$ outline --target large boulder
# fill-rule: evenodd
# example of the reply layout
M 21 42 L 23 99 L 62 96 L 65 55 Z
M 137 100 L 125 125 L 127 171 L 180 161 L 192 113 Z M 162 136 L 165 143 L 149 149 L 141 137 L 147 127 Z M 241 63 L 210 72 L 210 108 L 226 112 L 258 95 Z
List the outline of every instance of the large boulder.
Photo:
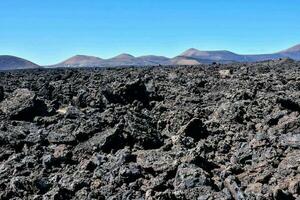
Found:
M 107 90 L 103 91 L 103 94 L 108 101 L 108 102 L 113 103 L 128 104 L 132 103 L 136 100 L 142 102 L 146 106 L 149 102 L 149 94 L 145 85 L 139 78 L 138 80 L 122 85 L 121 85 L 113 90 Z
M 135 112 L 127 112 L 127 116 L 125 118 L 125 123 L 124 130 L 127 134 L 127 140 L 128 146 L 136 147 L 138 149 L 156 149 L 161 147 L 164 143 L 164 139 L 161 134 L 157 131 L 156 124 L 157 124 L 155 120 L 148 116 L 147 115 Z
M 0 110 L 5 114 L 11 119 L 16 120 L 21 120 L 28 121 L 32 120 L 35 116 L 39 115 L 43 115 L 47 113 L 47 108 L 45 104 L 41 100 L 37 100 L 36 94 L 34 92 L 30 91 L 27 89 L 17 89 L 7 98 L 2 102 L 0 104 Z
M 96 134 L 84 143 L 86 145 L 84 145 L 77 147 L 79 151 L 79 149 L 84 149 L 86 150 L 91 148 L 94 149 L 98 149 L 106 153 L 115 152 L 120 149 L 124 148 L 125 144 L 125 139 L 121 129 L 118 127 L 115 128 L 106 130 L 106 131 L 96 133 Z
M 73 124 L 59 124 L 57 125 L 51 128 L 55 127 L 55 132 L 54 130 L 50 130 L 48 133 L 47 139 L 49 143 L 54 144 L 68 144 L 73 145 L 77 143 L 76 136 L 75 138 L 74 132 L 76 128 L 77 127 Z M 50 125 L 49 128 L 50 128 L 52 127 Z
M 88 101 L 89 95 L 85 90 L 82 89 L 78 91 L 77 96 L 73 98 L 74 103 L 77 107 L 84 108 L 88 105 Z

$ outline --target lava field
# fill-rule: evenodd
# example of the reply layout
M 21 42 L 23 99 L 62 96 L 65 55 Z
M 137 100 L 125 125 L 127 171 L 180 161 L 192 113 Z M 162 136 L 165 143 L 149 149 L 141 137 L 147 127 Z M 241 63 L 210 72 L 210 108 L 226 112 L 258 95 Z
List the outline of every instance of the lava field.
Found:
M 192 66 L 171 67 L 60 69 L 42 69 L 0 72 L 0 199 L 66 200 L 71 199 L 90 200 L 94 199 L 123 200 L 137 199 L 141 200 L 194 199 L 202 200 L 223 199 L 228 200 L 300 199 L 300 62 L 282 58 L 282 60 L 242 64 L 219 64 Z

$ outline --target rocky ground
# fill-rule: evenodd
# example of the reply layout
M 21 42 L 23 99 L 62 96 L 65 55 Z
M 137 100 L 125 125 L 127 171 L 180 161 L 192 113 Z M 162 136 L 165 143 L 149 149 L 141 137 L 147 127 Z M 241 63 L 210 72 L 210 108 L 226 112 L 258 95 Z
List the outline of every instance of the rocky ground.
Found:
M 129 68 L 119 69 L 64 69 L 16 71 L 0 73 L 0 199 L 81 199 L 107 199 L 111 200 L 124 199 L 143 199 L 147 200 L 162 199 L 229 199 L 300 199 L 300 63 L 287 59 L 285 60 L 248 64 L 240 64 L 181 67 Z

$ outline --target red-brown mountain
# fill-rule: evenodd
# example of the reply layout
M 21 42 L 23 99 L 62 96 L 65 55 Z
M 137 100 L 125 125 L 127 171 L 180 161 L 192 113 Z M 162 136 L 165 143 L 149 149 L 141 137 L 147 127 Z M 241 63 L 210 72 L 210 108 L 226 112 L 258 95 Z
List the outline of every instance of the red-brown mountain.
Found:
M 65 66 L 75 67 L 79 66 L 80 67 L 99 67 L 132 66 L 167 65 L 195 65 L 199 64 L 216 62 L 221 63 L 244 62 L 252 62 L 270 60 L 282 58 L 290 58 L 296 60 L 300 60 L 300 45 L 298 45 L 293 47 L 286 50 L 271 54 L 247 55 L 243 55 L 224 50 L 210 51 L 201 51 L 197 49 L 193 48 L 187 50 L 178 56 L 173 58 L 169 58 L 161 56 L 153 56 L 155 55 L 135 57 L 129 54 L 121 54 L 115 57 L 108 59 L 103 59 L 95 57 L 89 56 L 76 56 L 69 59 L 57 65 L 61 67 Z

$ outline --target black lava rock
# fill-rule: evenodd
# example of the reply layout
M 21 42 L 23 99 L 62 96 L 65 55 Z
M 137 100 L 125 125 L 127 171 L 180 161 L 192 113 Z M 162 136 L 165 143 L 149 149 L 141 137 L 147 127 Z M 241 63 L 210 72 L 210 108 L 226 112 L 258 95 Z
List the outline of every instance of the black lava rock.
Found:
M 299 91 L 300 63 L 284 59 L 279 61 L 270 61 L 255 63 L 212 64 L 212 65 L 105 69 L 101 68 L 73 69 L 48 69 L 2 72 L 0 82 L 0 199 L 186 199 L 300 199 L 300 181 L 300 126 Z

